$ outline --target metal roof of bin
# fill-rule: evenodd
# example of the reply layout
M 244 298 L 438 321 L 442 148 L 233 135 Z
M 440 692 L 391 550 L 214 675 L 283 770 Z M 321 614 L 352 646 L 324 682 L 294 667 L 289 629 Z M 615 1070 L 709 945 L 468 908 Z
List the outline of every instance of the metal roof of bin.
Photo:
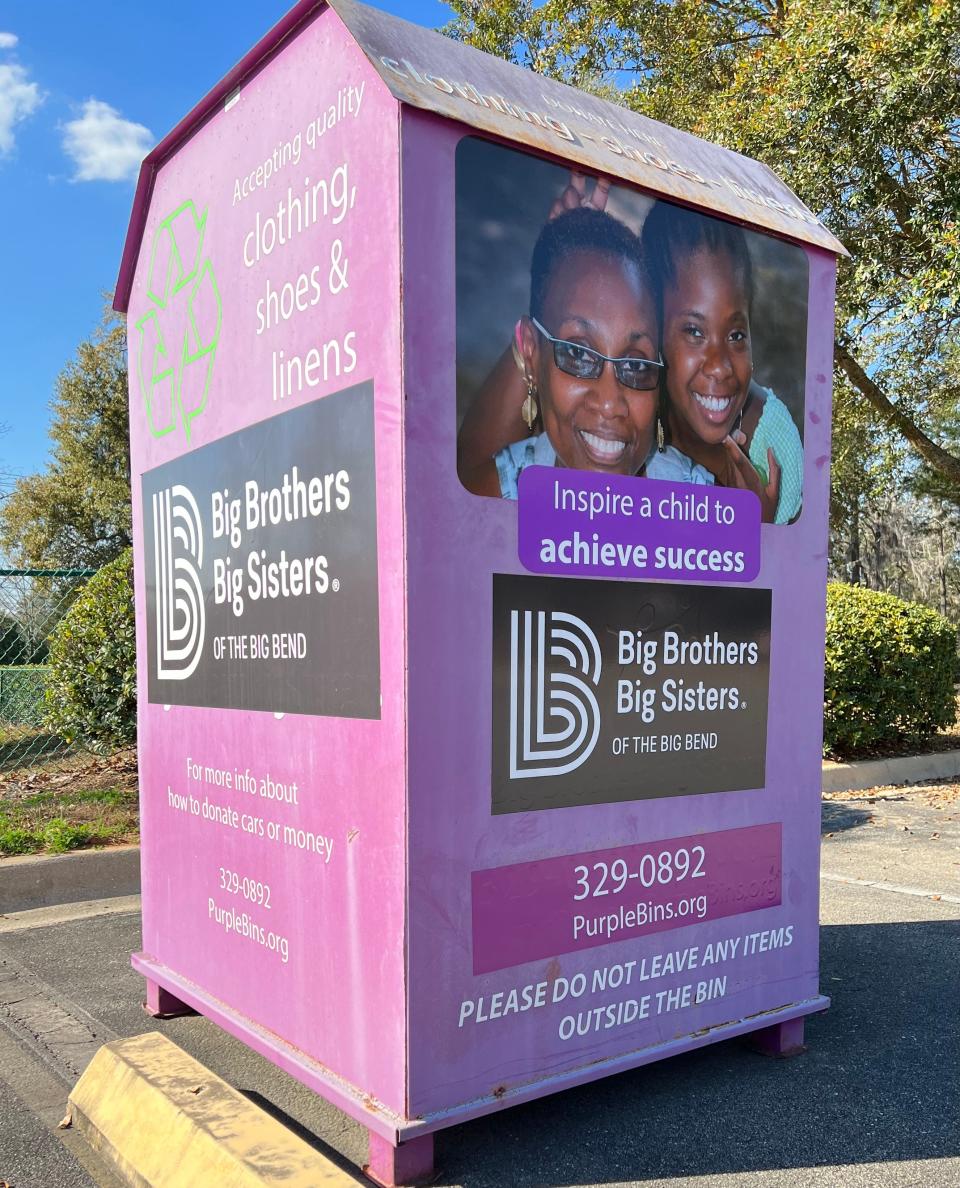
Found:
M 333 9 L 393 96 L 402 104 L 428 111 L 486 133 L 576 163 L 587 172 L 627 181 L 655 194 L 729 217 L 735 221 L 844 255 L 844 247 L 768 166 L 639 114 L 353 0 L 300 0 L 146 157 L 142 163 L 116 289 L 115 308 L 126 311 L 155 177 L 162 164 L 303 26 L 328 6 Z

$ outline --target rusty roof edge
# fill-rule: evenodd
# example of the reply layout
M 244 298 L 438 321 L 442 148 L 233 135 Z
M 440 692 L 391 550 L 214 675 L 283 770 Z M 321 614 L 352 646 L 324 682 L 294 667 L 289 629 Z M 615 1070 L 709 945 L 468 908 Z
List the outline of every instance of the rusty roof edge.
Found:
M 125 314 L 128 308 L 135 270 L 157 171 L 164 162 L 237 87 L 251 74 L 289 37 L 295 33 L 315 12 L 327 4 L 327 0 L 299 0 L 143 159 L 140 169 L 115 289 L 113 309 Z
M 851 259 L 851 253 L 844 245 L 812 210 L 808 205 L 799 198 L 795 199 L 819 224 L 827 229 L 836 246 L 831 250 L 836 254 Z M 781 185 L 786 185 L 773 168 L 766 163 L 755 158 L 751 158 L 766 172 L 778 181 Z M 814 246 L 824 246 L 815 244 Z
M 437 30 L 423 28 L 356 0 L 329 0 L 330 7 L 336 12 L 367 59 L 399 102 L 459 123 L 483 133 L 493 133 L 521 147 L 531 147 L 573 160 L 611 176 L 660 194 L 668 200 L 696 207 L 778 236 L 839 255 L 849 256 L 845 247 L 772 169 L 763 162 L 671 126 L 555 79 L 538 75 L 513 63 L 482 52 L 464 43 L 447 38 Z M 811 220 L 806 230 L 779 221 L 760 209 L 736 212 L 718 207 L 710 201 L 673 193 L 669 187 L 656 185 L 637 177 L 626 161 L 611 161 L 603 165 L 579 152 L 552 150 L 541 144 L 536 144 L 503 125 L 495 128 L 486 126 L 482 119 L 470 117 L 470 111 L 452 112 L 433 96 L 398 83 L 380 58 L 374 33 L 391 28 L 414 32 L 418 41 L 444 43 L 445 50 L 492 60 L 499 67 L 535 78 L 539 84 L 569 92 L 572 102 L 587 100 L 622 118 L 632 119 L 653 130 L 661 130 L 682 141 L 704 148 L 721 160 L 742 161 L 746 171 L 759 169 L 776 189 Z

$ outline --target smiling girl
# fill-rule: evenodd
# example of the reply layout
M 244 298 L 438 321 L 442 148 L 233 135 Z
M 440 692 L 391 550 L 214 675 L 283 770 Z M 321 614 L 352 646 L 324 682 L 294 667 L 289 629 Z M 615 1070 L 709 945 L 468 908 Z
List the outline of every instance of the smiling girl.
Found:
M 801 507 L 803 454 L 799 433 L 787 408 L 773 392 L 754 383 L 750 325 L 753 290 L 752 267 L 743 231 L 732 224 L 658 201 L 644 222 L 641 238 L 651 271 L 661 313 L 668 437 L 678 451 L 708 469 L 720 485 L 753 489 L 759 495 L 764 522 L 787 523 L 796 517 Z

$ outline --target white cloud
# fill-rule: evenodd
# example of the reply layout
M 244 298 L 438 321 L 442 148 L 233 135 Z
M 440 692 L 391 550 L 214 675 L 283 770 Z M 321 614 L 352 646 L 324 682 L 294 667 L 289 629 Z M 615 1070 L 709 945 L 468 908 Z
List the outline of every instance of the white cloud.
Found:
M 63 125 L 63 149 L 75 164 L 74 181 L 121 181 L 135 178 L 141 161 L 153 145 L 154 137 L 145 126 L 126 120 L 110 104 L 91 98 L 82 105 L 82 116 Z
M 16 125 L 31 115 L 42 102 L 42 98 L 39 88 L 35 82 L 30 81 L 28 73 L 22 66 L 14 64 L 1 64 L 0 69 L 0 156 L 9 154 L 14 146 L 14 130 Z
M 0 32 L 0 49 L 13 49 L 18 43 L 18 39 L 17 35 L 7 32 Z

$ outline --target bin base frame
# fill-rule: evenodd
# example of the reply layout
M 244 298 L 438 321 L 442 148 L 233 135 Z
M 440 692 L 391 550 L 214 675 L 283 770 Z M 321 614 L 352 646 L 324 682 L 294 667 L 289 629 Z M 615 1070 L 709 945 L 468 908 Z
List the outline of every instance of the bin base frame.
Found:
M 775 1058 L 789 1058 L 801 1054 L 808 1049 L 804 1041 L 804 1016 L 784 1021 L 769 1027 L 764 1027 L 750 1033 L 747 1038 L 747 1043 L 757 1053 Z
M 147 977 L 145 1000 L 142 1005 L 146 1013 L 152 1017 L 161 1020 L 194 1015 L 199 1013 L 196 1009 L 184 1002 L 158 983 Z
M 394 1188 L 427 1183 L 434 1177 L 434 1137 L 432 1133 L 420 1136 L 396 1146 L 373 1131 L 369 1131 L 369 1149 L 368 1162 L 362 1167 L 363 1174 L 384 1188 Z
M 432 1165 L 432 1135 L 437 1131 L 560 1091 L 724 1040 L 755 1034 L 750 1043 L 760 1051 L 776 1056 L 793 1055 L 802 1049 L 803 1019 L 828 1009 L 831 999 L 821 994 L 656 1045 L 634 1051 L 582 1068 L 555 1074 L 535 1083 L 522 1084 L 496 1097 L 483 1098 L 413 1119 L 399 1116 L 276 1035 L 145 953 L 135 953 L 131 959 L 133 967 L 147 980 L 148 994 L 158 1006 L 176 1004 L 175 1013 L 183 1013 L 183 1008 L 202 1014 L 363 1125 L 369 1131 L 371 1146 L 369 1177 L 390 1188 L 426 1178 Z M 429 1144 L 415 1141 L 430 1138 Z

